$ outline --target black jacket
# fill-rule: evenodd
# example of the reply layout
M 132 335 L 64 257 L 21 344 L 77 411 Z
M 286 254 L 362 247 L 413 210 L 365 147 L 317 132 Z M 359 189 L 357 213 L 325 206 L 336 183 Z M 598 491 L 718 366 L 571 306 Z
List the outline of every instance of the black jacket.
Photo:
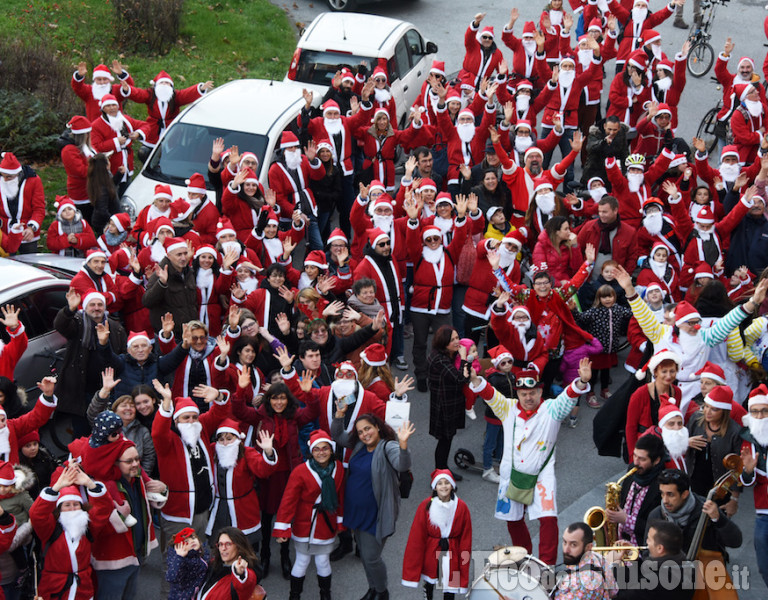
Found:
M 764 215 L 754 216 L 747 214 L 736 227 L 731 234 L 730 238 L 731 242 L 726 255 L 725 267 L 727 274 L 731 273 L 742 265 L 746 265 L 753 273 L 761 273 L 768 265 L 768 220 Z M 726 213 L 730 212 L 739 200 L 738 192 L 734 193 L 730 192 L 725 196 L 724 209 Z
M 198 319 L 197 291 L 195 274 L 191 266 L 187 266 L 181 272 L 175 269 L 166 257 L 160 262 L 159 267 L 168 267 L 168 277 L 167 284 L 163 285 L 159 280 L 157 273 L 153 273 L 149 279 L 142 301 L 143 305 L 149 309 L 151 324 L 155 331 L 162 331 L 161 316 L 169 311 L 173 316 L 175 325 L 174 334 L 177 339 L 181 339 L 182 325 L 192 320 Z
M 650 598 L 654 600 L 688 600 L 692 598 L 694 593 L 695 573 L 694 567 L 686 561 L 682 554 L 638 561 L 634 561 L 617 569 L 616 580 L 620 589 L 613 600 L 646 600 Z M 659 582 L 671 582 L 677 584 L 672 586 L 664 586 Z
M 591 125 L 586 142 L 587 157 L 583 169 L 581 182 L 586 185 L 589 179 L 596 176 L 601 177 L 608 187 L 609 184 L 605 167 L 605 159 L 613 156 L 624 170 L 624 162 L 629 153 L 629 147 L 627 139 L 628 125 L 621 124 L 620 129 L 612 143 L 605 142 L 605 134 L 602 125 Z
M 648 486 L 648 490 L 639 508 L 634 531 L 635 536 L 639 545 L 645 545 L 647 525 L 650 513 L 661 504 L 661 496 L 659 486 L 655 477 L 652 482 Z M 622 483 L 620 498 L 620 506 L 629 513 L 631 509 L 626 503 L 629 492 L 635 479 L 635 474 Z M 663 470 L 663 461 L 659 463 L 660 467 L 656 469 L 660 471 Z

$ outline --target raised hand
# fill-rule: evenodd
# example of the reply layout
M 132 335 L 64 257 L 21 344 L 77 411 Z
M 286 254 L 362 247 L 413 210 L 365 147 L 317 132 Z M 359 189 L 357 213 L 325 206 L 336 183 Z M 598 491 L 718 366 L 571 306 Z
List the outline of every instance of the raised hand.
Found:
M 156 392 L 161 396 L 162 400 L 163 407 L 166 411 L 170 410 L 172 402 L 172 392 L 168 384 L 162 385 L 157 379 L 153 379 L 152 384 Z
M 308 393 L 312 390 L 313 384 L 316 378 L 310 371 L 304 370 L 301 377 L 299 381 L 299 385 L 303 392 Z
M 14 305 L 7 305 L 0 308 L 2 312 L 2 317 L 0 317 L 0 322 L 9 330 L 13 330 L 17 328 L 19 321 L 20 308 L 16 309 Z
M 216 163 L 220 158 L 225 149 L 225 145 L 224 138 L 218 137 L 213 140 L 212 146 L 212 150 L 211 159 Z
M 248 564 L 242 557 L 238 557 L 236 561 L 233 563 L 232 567 L 237 574 L 237 575 L 241 576 L 245 573 L 248 568 Z
M 161 267 L 159 265 L 155 272 L 160 283 L 166 285 L 168 281 L 168 266 L 167 264 Z
M 672 180 L 668 179 L 662 183 L 662 188 L 669 197 L 676 197 L 678 193 L 677 187 Z
M 286 300 L 289 304 L 293 302 L 295 294 L 292 290 L 284 285 L 282 285 L 278 288 L 278 292 L 281 297 Z
M 305 106 L 308 111 L 311 108 L 313 99 L 313 92 L 310 91 L 306 89 L 302 89 L 302 96 L 305 102 Z M 340 75 L 339 73 L 339 77 L 340 79 Z
M 46 376 L 41 381 L 36 384 L 44 396 L 48 397 L 52 397 L 54 395 L 54 391 L 57 380 L 56 376 Z
M 402 380 L 395 378 L 394 392 L 397 397 L 402 397 L 409 391 L 414 389 L 414 385 L 415 381 L 413 377 L 407 374 Z
M 81 300 L 81 296 L 74 288 L 70 288 L 67 292 L 65 297 L 66 297 L 68 303 L 68 307 L 71 312 L 75 312 L 78 308 L 80 304 Z
M 98 341 L 101 346 L 106 346 L 109 342 L 109 337 L 110 333 L 109 326 L 109 322 L 105 321 L 104 323 L 100 323 L 96 325 L 95 330 L 96 328 L 97 337 Z
M 235 299 L 242 300 L 246 295 L 246 291 L 241 288 L 240 284 L 236 282 L 232 284 L 230 290 L 232 295 Z
M 383 309 L 378 312 L 373 321 L 372 326 L 373 331 L 379 331 L 383 327 L 386 320 L 385 313 Z
M 167 312 L 163 315 L 161 315 L 161 322 L 163 337 L 169 338 L 173 332 L 175 327 L 174 319 L 172 313 Z
M 285 346 L 281 346 L 276 349 L 274 356 L 278 361 L 281 365 L 282 369 L 286 372 L 291 371 L 295 356 L 290 354 Z
M 230 344 L 227 337 L 223 334 L 221 334 L 216 338 L 216 342 L 221 356 L 228 356 L 231 348 Z
M 635 292 L 632 282 L 630 274 L 625 270 L 623 266 L 618 265 L 615 269 L 615 279 L 621 286 L 625 291 L 627 296 L 633 296 Z
M 578 153 L 581 151 L 583 143 L 583 137 L 581 132 L 577 131 L 573 134 L 573 138 L 570 142 L 571 150 L 574 152 Z
M 740 454 L 744 466 L 744 470 L 748 475 L 752 475 L 754 473 L 757 463 L 758 458 L 751 450 L 748 446 L 744 446 L 746 447 L 742 447 Z
M 592 377 L 592 371 L 591 367 L 592 363 L 589 358 L 585 357 L 580 360 L 578 369 L 578 373 L 580 378 L 582 382 L 589 382 Z
M 79 76 L 84 78 L 87 74 L 87 65 L 85 61 L 82 61 L 77 64 L 77 71 Z
M 488 128 L 489 132 L 489 136 L 491 141 L 494 145 L 500 142 L 501 138 L 501 137 L 496 128 L 496 127 L 492 126 Z
M 408 440 L 415 431 L 415 426 L 412 422 L 408 421 L 404 421 L 397 431 L 398 440 L 402 449 L 406 449 Z
M 186 557 L 188 553 L 191 548 L 187 545 L 186 540 L 183 542 L 181 542 L 174 545 L 174 550 L 178 556 L 182 557 Z
M 102 387 L 105 391 L 110 392 L 122 381 L 120 379 L 115 380 L 114 375 L 114 368 L 108 366 L 102 373 Z
M 245 365 L 239 373 L 238 376 L 238 387 L 242 389 L 247 389 L 252 385 L 251 376 L 251 366 Z
M 288 335 L 290 333 L 291 327 L 290 321 L 285 313 L 280 313 L 276 316 L 275 320 L 280 330 L 284 335 Z
M 596 250 L 594 245 L 588 242 L 585 247 L 585 258 L 590 264 L 594 264 L 596 257 Z
M 201 398 L 208 404 L 213 403 L 219 396 L 219 390 L 211 386 L 202 384 L 194 387 L 192 391 L 192 395 L 196 397 Z
M 314 140 L 310 139 L 307 145 L 304 150 L 304 153 L 310 162 L 314 161 L 317 154 L 317 145 Z
M 202 83 L 201 88 L 204 92 L 206 92 L 212 90 L 214 86 L 214 84 L 213 80 L 209 80 Z
M 495 303 L 498 308 L 503 308 L 509 301 L 511 297 L 510 293 L 506 291 L 502 291 L 496 299 Z

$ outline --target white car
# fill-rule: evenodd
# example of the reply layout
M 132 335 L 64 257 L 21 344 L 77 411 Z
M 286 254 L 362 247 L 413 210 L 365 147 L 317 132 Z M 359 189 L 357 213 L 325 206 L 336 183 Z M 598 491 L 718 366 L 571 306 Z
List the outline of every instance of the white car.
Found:
M 400 125 L 404 125 L 408 117 L 410 107 L 416 99 L 431 66 L 432 57 L 438 50 L 436 44 L 426 40 L 413 24 L 395 19 L 358 13 L 322 13 L 306 28 L 297 45 L 285 81 L 297 82 L 313 92 L 316 98 L 321 97 L 327 92 L 335 73 L 344 66 L 356 73 L 361 62 L 367 67 L 369 76 L 377 65 L 386 63 L 389 84 L 395 101 Z
M 154 149 L 121 198 L 122 209 L 135 219 L 142 208 L 152 202 L 155 184 L 169 183 L 175 197 L 186 197 L 186 181 L 195 171 L 207 176 L 213 140 L 222 136 L 227 148 L 237 144 L 240 152 L 251 151 L 259 158 L 258 177 L 266 188 L 268 170 L 283 131 L 289 128 L 295 130 L 297 118 L 304 104 L 301 92 L 295 85 L 278 81 L 243 79 L 226 83 L 206 94 L 184 109 L 165 131 Z M 215 201 L 214 189 L 208 184 L 208 196 Z

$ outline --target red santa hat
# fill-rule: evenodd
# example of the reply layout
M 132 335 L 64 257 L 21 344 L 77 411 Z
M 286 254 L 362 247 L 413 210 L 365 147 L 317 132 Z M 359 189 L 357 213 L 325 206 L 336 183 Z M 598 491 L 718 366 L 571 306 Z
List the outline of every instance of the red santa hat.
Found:
M 576 62 L 574 57 L 570 54 L 568 54 L 561 57 L 559 65 L 560 64 L 561 68 L 564 64 L 564 63 L 569 62 L 573 65 L 575 66 Z
M 643 45 L 647 45 L 652 43 L 661 41 L 661 36 L 659 32 L 652 29 L 648 29 L 642 32 Z
M 324 252 L 320 250 L 312 250 L 306 257 L 304 261 L 304 265 L 314 266 L 322 270 L 327 270 L 329 266 L 326 259 Z
M 167 83 L 173 86 L 173 81 L 169 74 L 162 69 L 149 84 L 153 86 L 162 83 Z
M 450 194 L 446 192 L 439 192 L 435 200 L 435 206 L 441 203 L 448 203 L 453 207 L 455 205 L 452 198 Z
M 724 146 L 721 152 L 721 161 L 727 157 L 733 157 L 739 159 L 740 157 L 737 146 L 732 144 Z
M 328 443 L 333 450 L 335 450 L 335 443 L 328 434 L 328 433 L 320 429 L 318 429 L 311 432 L 309 438 L 309 442 L 308 446 L 310 451 L 311 452 L 314 447 L 321 443 Z
M 459 87 L 461 90 L 474 91 L 475 90 L 474 81 L 474 76 L 469 73 L 465 73 L 460 79 Z
M 17 443 L 19 448 L 23 448 L 27 444 L 31 442 L 40 442 L 40 436 L 38 430 L 33 430 L 25 435 L 18 438 Z
M 422 231 L 422 239 L 425 240 L 430 237 L 436 236 L 442 239 L 442 233 L 439 227 L 432 225 L 427 225 Z
M 597 31 L 602 33 L 603 30 L 601 20 L 599 17 L 594 17 L 590 22 L 587 31 Z
M 650 257 L 653 257 L 657 249 L 662 248 L 666 250 L 668 255 L 670 254 L 670 250 L 669 248 L 664 242 L 660 241 L 656 241 L 652 246 L 651 248 Z
M 734 91 L 740 102 L 743 102 L 747 96 L 754 88 L 752 84 L 746 83 L 740 83 L 733 86 Z
M 753 71 L 755 67 L 755 63 L 750 57 L 744 56 L 739 59 L 739 60 L 737 64 L 737 68 L 741 66 L 741 64 L 745 62 L 749 64 L 752 67 Z
M 589 179 L 587 183 L 587 189 L 591 189 L 592 184 L 596 182 L 598 182 L 605 186 L 605 182 L 602 178 L 598 176 L 594 176 Z
M 516 83 L 515 88 L 517 90 L 525 89 L 532 90 L 533 86 L 531 82 L 527 79 L 523 79 Z
M 106 253 L 99 249 L 92 249 L 87 252 L 85 260 L 83 264 L 87 265 L 92 259 L 101 257 L 102 258 L 107 259 Z
M 328 245 L 335 241 L 342 241 L 346 244 L 348 244 L 348 239 L 340 228 L 336 228 L 332 230 L 327 242 Z
M 110 81 L 114 81 L 114 77 L 105 64 L 100 64 L 94 67 L 92 76 L 95 80 L 96 77 L 104 77 L 110 80 Z
M 450 88 L 447 93 L 446 98 L 446 104 L 452 102 L 457 102 L 461 103 L 461 95 L 458 89 L 454 88 Z
M 534 37 L 536 32 L 536 24 L 532 21 L 526 21 L 524 24 L 522 35 L 523 38 L 528 37 Z
M 280 148 L 283 149 L 289 148 L 296 147 L 300 146 L 299 141 L 296 135 L 290 130 L 287 130 L 282 133 L 281 137 Z
M 535 146 L 532 146 L 525 151 L 524 156 L 524 161 L 532 154 L 537 154 L 543 158 L 544 155 L 542 150 Z
M 353 73 L 347 68 L 342 68 L 341 73 L 341 80 L 342 82 L 347 81 L 352 82 L 354 85 L 355 81 L 355 77 Z
M 694 279 L 701 279 L 706 278 L 713 279 L 714 275 L 710 266 L 706 263 L 702 261 L 696 268 L 694 272 Z
M 187 193 L 207 194 L 205 179 L 203 175 L 199 173 L 194 173 L 190 178 L 185 181 L 187 188 Z
M 7 175 L 18 175 L 22 170 L 22 166 L 18 160 L 12 152 L 4 152 L 0 161 L 0 174 Z
M 660 103 L 657 108 L 657 116 L 660 114 L 666 114 L 671 116 L 673 114 L 669 105 L 665 103 Z
M 372 180 L 369 186 L 369 191 L 377 190 L 381 190 L 383 192 L 387 191 L 384 185 L 381 181 L 375 179 L 373 180 Z
M 206 254 L 211 255 L 215 261 L 219 262 L 219 254 L 217 250 L 212 245 L 208 244 L 204 244 L 197 249 L 194 254 L 194 258 L 199 258 L 201 255 Z
M 173 200 L 173 194 L 170 185 L 166 184 L 156 184 L 154 188 L 154 193 L 153 198 L 156 199 L 161 198 L 171 200 Z
M 239 161 L 238 166 L 242 166 L 243 162 L 247 159 L 251 159 L 255 161 L 257 166 L 258 166 L 259 162 L 258 158 L 254 152 L 250 151 L 246 151 L 240 156 L 240 160 Z
M 453 475 L 449 469 L 435 469 L 431 474 L 431 489 L 435 490 L 438 482 L 442 479 L 444 479 L 449 482 L 454 490 L 456 487 L 456 483 L 454 479 Z
M 666 422 L 675 417 L 679 417 L 683 418 L 682 412 L 679 409 L 674 403 L 674 398 L 670 402 L 669 398 L 667 402 L 662 403 L 658 411 L 659 422 L 658 420 L 659 427 L 663 427 Z
M 325 116 L 327 112 L 332 111 L 341 112 L 338 104 L 333 100 L 328 100 L 320 107 L 322 108 L 323 116 Z
M 533 183 L 534 189 L 534 193 L 538 192 L 545 189 L 550 189 L 554 190 L 554 186 L 550 180 L 545 178 L 540 177 L 534 179 Z
M 443 61 L 433 60 L 433 62 L 429 72 L 444 76 L 446 75 L 445 70 L 445 62 Z
M 512 360 L 513 358 L 512 354 L 507 348 L 502 345 L 498 345 L 488 350 L 493 366 L 497 368 L 500 363 L 505 359 Z
M 525 243 L 527 239 L 527 230 L 524 226 L 511 231 L 506 234 L 502 240 L 502 242 L 515 244 L 521 249 Z
M 175 213 L 174 221 L 181 221 L 185 219 L 193 210 L 193 206 L 188 202 L 182 198 L 179 198 L 171 203 L 171 208 L 174 215 Z
M 726 380 L 724 370 L 718 365 L 708 360 L 701 369 L 694 374 L 700 377 L 715 380 L 720 385 L 726 385 Z
M 515 129 L 516 131 L 521 128 L 524 127 L 530 130 L 533 130 L 532 125 L 530 121 L 528 120 L 522 119 L 517 121 L 515 125 Z
M 125 232 L 130 229 L 131 221 L 130 215 L 127 213 L 118 213 L 110 216 L 110 221 L 115 225 L 116 229 L 120 232 Z
M 436 183 L 432 179 L 428 178 L 423 178 L 418 188 L 418 191 L 430 190 L 436 193 L 437 191 Z
M 702 319 L 700 314 L 688 301 L 681 301 L 676 307 L 674 312 L 675 324 L 678 326 L 690 320 L 697 319 Z
M 368 346 L 359 354 L 362 361 L 371 366 L 382 366 L 386 365 L 387 355 L 385 347 L 379 343 L 373 343 Z
M 185 527 L 174 536 L 173 541 L 174 545 L 182 543 L 192 536 L 196 536 L 196 530 L 190 527 Z
M 85 294 L 82 299 L 82 307 L 85 308 L 93 301 L 100 301 L 104 304 L 106 304 L 106 299 L 104 295 L 100 292 L 94 289 L 89 289 Z
M 524 313 L 530 321 L 531 315 L 529 310 L 526 306 L 522 305 L 517 305 L 512 308 L 510 313 L 510 317 L 513 318 L 516 313 Z
M 751 409 L 754 405 L 763 404 L 768 405 L 768 387 L 764 384 L 762 384 L 756 388 L 749 394 L 748 403 L 748 409 Z
M 648 64 L 648 58 L 644 50 L 640 49 L 632 53 L 629 58 L 628 63 L 633 66 L 643 71 L 647 68 Z
M 693 218 L 694 222 L 704 224 L 715 224 L 715 217 L 713 212 L 709 205 L 703 205 L 698 212 Z
M 658 69 L 662 69 L 672 73 L 674 69 L 673 63 L 669 59 L 663 58 L 657 62 L 656 67 Z
M 729 387 L 725 385 L 721 385 L 712 389 L 704 399 L 704 403 L 714 408 L 730 411 L 732 409 L 733 393 Z
M 78 487 L 73 485 L 74 486 L 67 486 L 63 488 L 59 491 L 59 495 L 56 502 L 56 506 L 58 507 L 65 502 L 72 501 L 78 502 L 82 505 L 84 501 L 81 495 Z
M 648 207 L 657 206 L 663 211 L 664 206 L 662 201 L 656 197 L 649 197 L 642 203 L 642 209 L 644 213 Z
M 109 93 L 104 95 L 101 99 L 99 103 L 100 108 L 102 109 L 106 106 L 110 105 L 114 105 L 119 106 L 117 98 L 112 94 Z
M 65 208 L 69 207 L 76 210 L 76 207 L 73 201 L 66 195 L 62 196 L 57 195 L 55 200 L 54 206 L 57 210 L 57 217 L 61 217 L 61 214 Z
M 182 238 L 169 236 L 165 239 L 163 243 L 164 248 L 167 253 L 177 250 L 182 249 L 186 249 L 187 247 L 186 241 Z
M 194 401 L 188 397 L 176 397 L 174 405 L 174 411 L 172 416 L 174 420 L 185 413 L 194 413 L 199 415 L 199 409 Z
M 146 331 L 142 331 L 136 332 L 130 332 L 127 341 L 127 347 L 129 348 L 135 342 L 140 341 L 144 341 L 150 344 L 150 339 Z
M 91 123 L 85 116 L 76 115 L 71 118 L 67 124 L 67 126 L 73 134 L 81 134 L 89 132 L 92 130 Z
M 216 431 L 216 437 L 223 433 L 231 433 L 235 435 L 242 440 L 246 437 L 240 430 L 236 421 L 231 418 L 225 418 L 217 428 Z
M 218 221 L 216 229 L 216 239 L 218 240 L 222 236 L 227 234 L 236 235 L 236 232 L 229 218 L 225 216 L 221 216 Z
M 681 357 L 676 353 L 669 350 L 659 350 L 653 355 L 645 365 L 636 371 L 635 375 L 638 380 L 642 380 L 645 376 L 647 372 L 653 373 L 658 366 L 665 361 L 673 361 L 679 368 L 682 362 Z
M 334 154 L 334 148 L 329 139 L 324 138 L 317 141 L 317 147 L 318 153 L 321 149 L 325 149 Z
M 354 365 L 351 361 L 342 361 L 337 367 L 334 372 L 334 377 L 337 377 L 340 372 L 345 371 L 350 371 L 354 373 L 356 380 L 357 378 L 357 370 Z
M 279 221 L 277 215 L 271 207 L 267 209 L 267 225 L 279 225 Z
M 457 119 L 463 116 L 467 116 L 471 117 L 474 121 L 475 116 L 471 109 L 467 108 L 460 110 L 457 116 Z
M 380 66 L 378 66 L 373 70 L 372 77 L 375 81 L 378 78 L 383 78 L 386 82 L 388 81 L 388 77 L 386 72 L 385 69 Z
M 479 38 L 485 35 L 485 36 L 489 36 L 494 39 L 495 39 L 494 29 L 493 26 L 485 26 L 478 34 Z
M 171 221 L 168 217 L 158 217 L 150 222 L 148 226 L 148 230 L 151 231 L 152 239 L 157 239 L 158 235 L 161 230 L 165 229 L 169 230 L 172 235 L 175 231 L 173 225 Z
M 669 162 L 669 167 L 675 167 L 687 164 L 688 160 L 687 156 L 684 154 L 676 154 L 674 158 Z
M 2 462 L 0 465 L 0 485 L 9 486 L 13 486 L 16 482 L 16 474 L 11 463 L 7 462 Z
M 373 115 L 371 119 L 371 123 L 375 123 L 379 116 L 385 116 L 389 120 L 389 113 L 387 109 L 382 106 L 378 106 L 374 111 Z
M 663 293 L 663 291 L 661 287 L 658 283 L 650 283 L 645 289 L 645 295 L 647 298 L 647 294 L 651 291 L 654 290 L 658 290 L 658 291 Z

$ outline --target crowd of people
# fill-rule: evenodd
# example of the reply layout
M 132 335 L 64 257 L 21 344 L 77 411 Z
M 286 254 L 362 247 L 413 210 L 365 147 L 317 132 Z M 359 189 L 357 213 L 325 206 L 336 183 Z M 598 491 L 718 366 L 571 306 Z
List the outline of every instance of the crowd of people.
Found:
M 168 598 L 250 598 L 270 575 L 274 549 L 293 600 L 299 600 L 313 561 L 321 600 L 332 598 L 332 563 L 355 551 L 364 567 L 368 600 L 386 600 L 391 586 L 382 553 L 412 483 L 408 392 L 429 393 L 429 423 L 418 426 L 435 439 L 432 495 L 419 504 L 403 553 L 402 584 L 451 598 L 470 589 L 471 518 L 489 518 L 485 507 L 469 506 L 455 495 L 462 476 L 449 468 L 452 439 L 484 405 L 483 479 L 497 486 L 493 517 L 506 523 L 512 544 L 534 554 L 526 518 L 540 521 L 538 560 L 553 567 L 558 561 L 555 449 L 561 423 L 576 429 L 580 402 L 611 417 L 630 467 L 618 501 L 604 510 L 621 543 L 649 548 L 641 558 L 651 569 L 680 568 L 690 546 L 721 554 L 743 543 L 733 518 L 744 487 L 754 488 L 756 558 L 768 583 L 768 317 L 768 247 L 766 97 L 753 57 L 731 58 L 735 45 L 729 37 L 714 69 L 724 92 L 717 151 L 711 156 L 704 140 L 677 137 L 688 43 L 671 59 L 662 52 L 662 23 L 675 13 L 681 27 L 683 0 L 650 11 L 648 0 L 602 0 L 590 2 L 550 0 L 538 21 L 519 24 L 515 7 L 498 40 L 480 12 L 467 25 L 462 71 L 449 81 L 444 63 L 435 59 L 404 129 L 400 129 L 386 65 L 350 65 L 337 73 L 319 107 L 310 91 L 297 122 L 283 132 L 264 187 L 255 151 L 214 139 L 207 173 L 190 173 L 184 198 L 159 182 L 150 203 L 133 220 L 117 203 L 134 174 L 134 148 L 144 158 L 183 107 L 214 88 L 211 80 L 180 89 L 164 70 L 141 90 L 118 60 L 92 69 L 80 63 L 70 82 L 86 113 L 71 118 L 59 143 L 68 181 L 44 240 L 49 251 L 84 260 L 52 325 L 68 342 L 57 377 L 40 377 L 38 400 L 24 404 L 11 382 L 28 340 L 16 306 L 1 307 L 5 341 L 0 348 L 0 583 L 8 599 L 27 597 L 35 559 L 41 564 L 38 597 L 75 600 L 136 598 L 139 576 L 152 550 L 161 546 Z M 41 251 L 46 206 L 41 178 L 7 147 L 0 161 L 1 255 Z M 618 585 L 626 556 L 591 552 L 599 528 L 577 521 L 561 534 L 564 574 L 554 598 L 641 598 L 645 592 Z M 69 417 L 74 438 L 61 462 L 42 445 L 38 431 L 55 413 Z M 147 104 L 146 121 L 125 114 L 131 102 Z M 694 592 L 682 584 L 658 597 L 685 598 Z M 713 499 L 709 493 L 730 474 L 736 482 Z M 618 377 L 620 356 L 634 376 Z M 724 458 L 740 456 L 743 471 Z

